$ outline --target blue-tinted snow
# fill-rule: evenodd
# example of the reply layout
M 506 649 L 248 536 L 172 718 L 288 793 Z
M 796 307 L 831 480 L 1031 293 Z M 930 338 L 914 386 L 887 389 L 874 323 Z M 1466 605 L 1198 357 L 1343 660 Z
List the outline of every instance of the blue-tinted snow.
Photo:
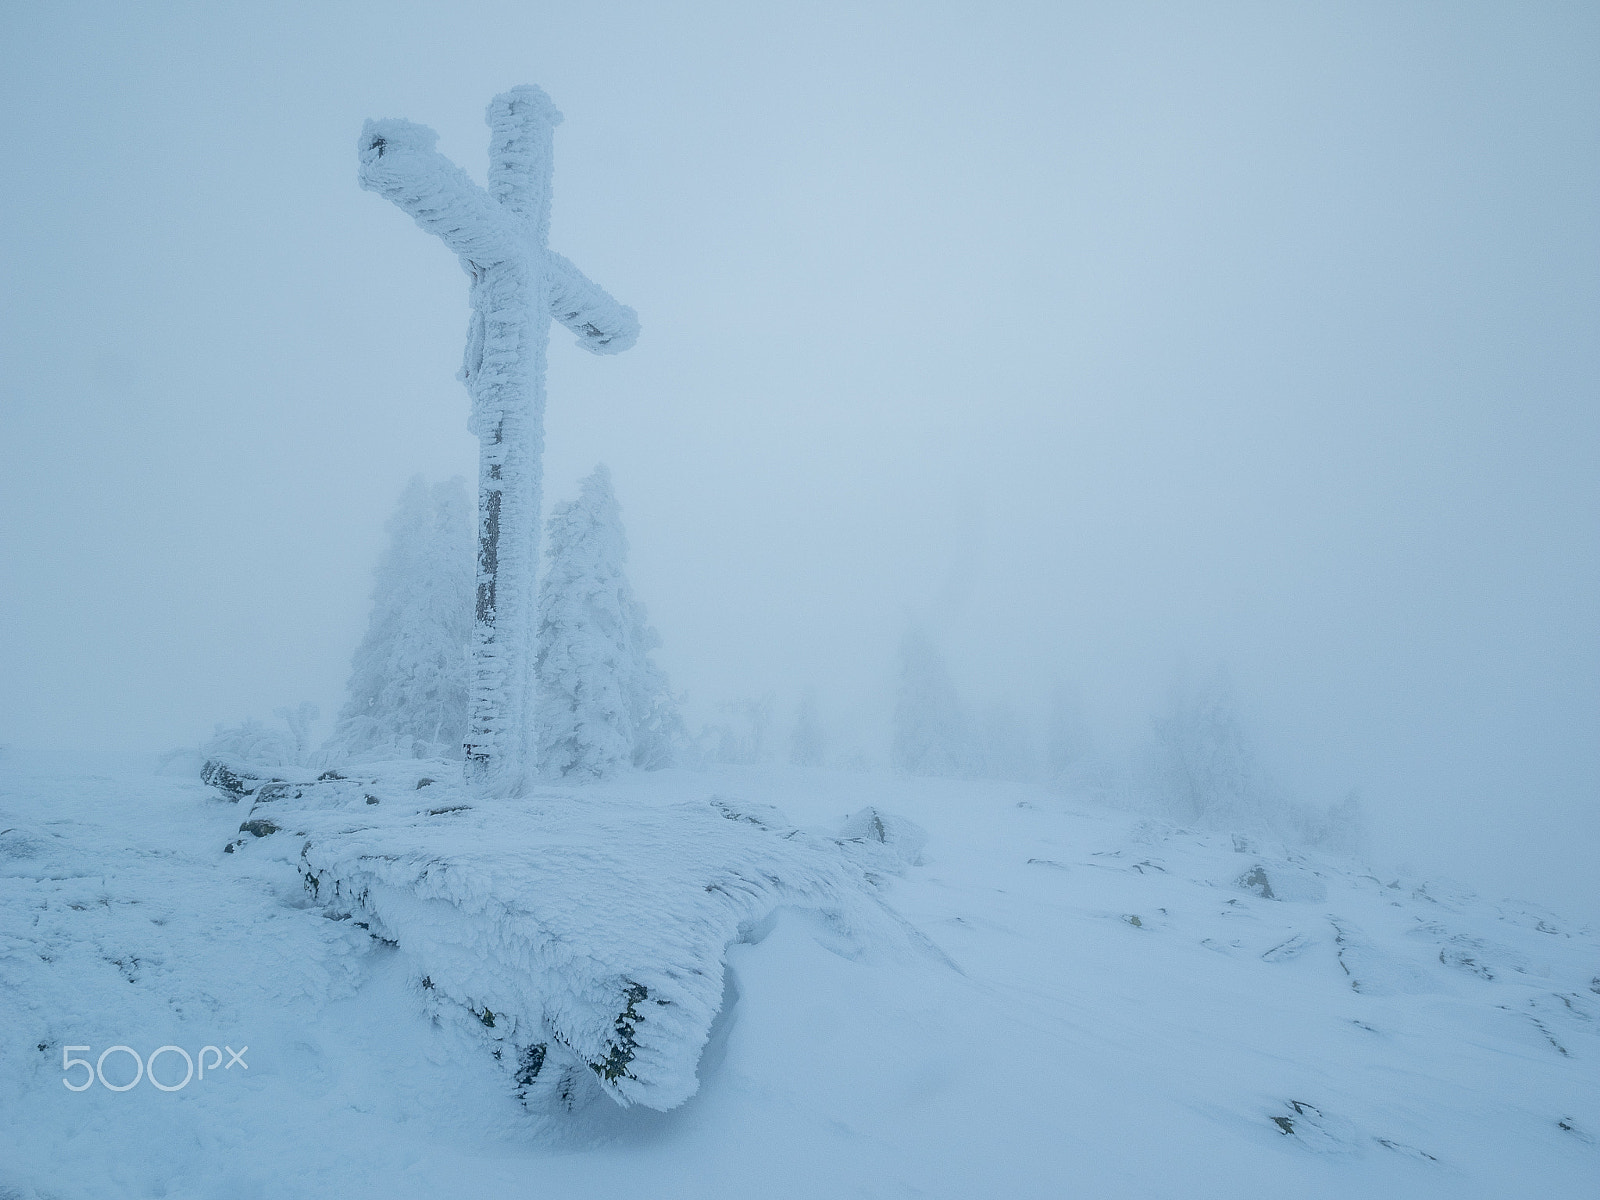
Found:
M 1591 1197 L 1600 1178 L 1600 943 L 1557 916 L 1432 882 L 1371 878 L 1358 867 L 1084 807 L 1035 787 L 767 769 L 657 773 L 587 790 L 572 809 L 695 810 L 782 813 L 800 829 L 838 831 L 868 804 L 927 831 L 917 861 L 872 889 L 949 958 L 892 944 L 894 923 L 847 938 L 800 907 L 786 907 L 727 950 L 729 1009 L 713 1023 L 694 1097 L 668 1113 L 598 1102 L 563 1115 L 524 1106 L 488 1035 L 420 986 L 416 959 L 309 897 L 283 831 L 225 855 L 244 813 L 194 781 L 155 776 L 143 761 L 50 764 L 13 757 L 0 766 L 0 1111 L 0 1186 L 19 1196 L 571 1195 L 738 1196 L 1506 1196 Z M 63 1088 L 63 1045 L 248 1046 L 248 1070 L 215 1071 L 179 1092 Z M 574 896 L 573 904 L 603 911 L 605 898 Z

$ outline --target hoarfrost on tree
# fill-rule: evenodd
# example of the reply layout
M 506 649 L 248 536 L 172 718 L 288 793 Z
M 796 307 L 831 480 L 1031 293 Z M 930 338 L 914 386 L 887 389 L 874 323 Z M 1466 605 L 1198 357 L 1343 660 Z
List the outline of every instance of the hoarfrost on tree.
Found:
M 652 767 L 669 765 L 678 718 L 665 675 L 650 656 L 660 642 L 626 576 L 627 542 L 608 470 L 602 465 L 582 482 L 578 498 L 555 505 L 547 526 L 547 566 L 541 585 L 536 659 L 536 725 L 541 773 L 550 778 L 600 778 L 625 765 Z
M 274 714 L 283 724 L 282 728 L 270 726 L 250 717 L 232 726 L 216 725 L 212 736 L 199 747 L 198 756 L 202 762 L 218 761 L 249 771 L 270 772 L 304 766 L 311 761 L 311 727 L 320 715 L 317 704 L 307 701 L 291 708 L 286 706 L 274 709 Z
M 1135 772 L 1133 803 L 1180 823 L 1215 829 L 1268 833 L 1284 839 L 1341 853 L 1357 853 L 1364 840 L 1364 820 L 1355 792 L 1324 810 L 1290 796 L 1263 766 L 1245 730 L 1227 671 L 1219 667 L 1195 685 L 1181 679 L 1171 689 L 1166 707 L 1151 723 L 1150 736 Z
M 389 542 L 376 571 L 371 614 L 365 636 L 354 654 L 346 703 L 323 753 L 333 762 L 381 758 L 459 758 L 467 727 L 473 588 L 471 507 L 462 479 L 456 478 L 429 486 L 418 476 L 410 481 L 387 525 Z

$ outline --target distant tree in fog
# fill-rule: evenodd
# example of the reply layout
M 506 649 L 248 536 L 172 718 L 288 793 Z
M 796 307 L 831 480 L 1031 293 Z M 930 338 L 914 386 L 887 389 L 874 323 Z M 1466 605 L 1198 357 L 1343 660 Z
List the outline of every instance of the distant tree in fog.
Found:
M 1358 789 L 1351 789 L 1344 797 L 1323 811 L 1306 806 L 1296 806 L 1292 820 L 1301 841 L 1308 845 L 1346 855 L 1360 855 L 1365 848 L 1367 839 L 1365 814 Z
M 1365 824 L 1358 795 L 1352 791 L 1341 801 L 1325 809 L 1296 800 L 1275 784 L 1262 766 L 1244 730 L 1227 674 L 1219 668 L 1198 686 L 1175 686 L 1163 713 L 1154 720 L 1141 775 L 1150 802 L 1146 806 L 1177 821 L 1211 828 L 1267 831 L 1291 841 L 1340 853 L 1359 854 L 1365 842 Z
M 273 714 L 285 724 L 283 728 L 272 727 L 250 718 L 234 726 L 216 725 L 212 736 L 198 749 L 202 760 L 215 760 L 232 769 L 270 771 L 309 765 L 312 759 L 310 731 L 319 714 L 318 705 L 308 701 L 293 707 L 277 707 Z M 187 752 L 179 751 L 164 757 L 164 762 L 184 756 Z
M 790 740 L 790 761 L 792 765 L 804 767 L 822 766 L 826 758 L 826 743 L 814 690 L 808 689 L 802 696 Z
M 324 752 L 332 761 L 354 757 L 460 757 L 466 729 L 474 583 L 473 508 L 460 478 L 429 486 L 419 477 L 411 479 L 386 527 L 390 539 L 377 567 L 367 630 L 353 657 L 346 702 Z
M 970 776 L 978 773 L 980 762 L 969 722 L 942 656 L 928 635 L 913 627 L 904 634 L 896 659 L 896 694 L 892 725 L 891 764 L 896 770 L 913 775 L 934 776 Z
M 748 765 L 768 760 L 774 753 L 772 727 L 775 719 L 776 699 L 771 692 L 758 697 L 742 699 L 721 704 L 720 711 L 725 715 L 723 720 L 703 726 L 698 739 L 702 758 L 713 762 L 735 765 Z
M 1250 828 L 1264 824 L 1269 801 L 1266 784 L 1240 722 L 1229 678 L 1220 668 L 1196 687 L 1181 683 L 1173 687 L 1164 710 L 1153 719 L 1144 772 L 1157 806 L 1176 821 L 1225 828 Z

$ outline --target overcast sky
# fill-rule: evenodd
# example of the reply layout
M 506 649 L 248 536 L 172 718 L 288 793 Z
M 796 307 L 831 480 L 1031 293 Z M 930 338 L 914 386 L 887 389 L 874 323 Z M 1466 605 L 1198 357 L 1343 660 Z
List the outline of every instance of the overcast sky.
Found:
M 551 350 L 547 503 L 602 459 L 612 467 L 632 542 L 634 582 L 665 639 L 662 662 L 699 707 L 773 690 L 784 713 L 813 685 L 836 721 L 882 722 L 894 640 L 911 619 L 937 633 L 975 702 L 1004 695 L 1030 707 L 1058 680 L 1074 685 L 1108 746 L 1136 735 L 1176 670 L 1228 664 L 1257 742 L 1287 785 L 1317 803 L 1362 789 L 1380 854 L 1600 918 L 1600 101 L 1600 9 L 1589 3 L 512 5 L 11 3 L 0 9 L 4 221 L 0 228 L 0 743 L 164 748 L 304 697 L 337 708 L 388 512 L 407 478 L 476 472 L 458 369 L 467 317 L 465 276 L 445 248 L 354 181 L 361 120 L 400 115 L 437 128 L 442 151 L 482 179 L 490 95 L 520 82 L 539 82 L 567 115 L 558 132 L 552 243 L 642 316 L 640 344 L 618 359 L 588 357 L 558 328 Z

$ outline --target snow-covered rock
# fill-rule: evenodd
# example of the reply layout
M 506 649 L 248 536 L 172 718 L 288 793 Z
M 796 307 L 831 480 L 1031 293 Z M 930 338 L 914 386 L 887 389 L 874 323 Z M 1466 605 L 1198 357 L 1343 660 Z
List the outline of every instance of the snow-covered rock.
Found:
M 816 912 L 848 945 L 917 945 L 919 938 L 882 903 L 877 885 L 913 859 L 921 831 L 894 816 L 865 809 L 837 838 L 801 831 L 769 806 L 737 804 L 724 799 L 664 805 L 597 797 L 584 788 L 484 804 L 450 783 L 449 763 L 403 762 L 361 776 L 259 785 L 232 851 L 270 854 L 296 863 L 315 902 L 398 945 L 413 963 L 417 985 L 432 1010 L 454 1017 L 467 1013 L 486 1048 L 508 1067 L 529 1105 L 579 1101 L 596 1085 L 618 1103 L 670 1110 L 696 1091 L 696 1064 L 723 1002 L 726 949 L 784 906 Z

